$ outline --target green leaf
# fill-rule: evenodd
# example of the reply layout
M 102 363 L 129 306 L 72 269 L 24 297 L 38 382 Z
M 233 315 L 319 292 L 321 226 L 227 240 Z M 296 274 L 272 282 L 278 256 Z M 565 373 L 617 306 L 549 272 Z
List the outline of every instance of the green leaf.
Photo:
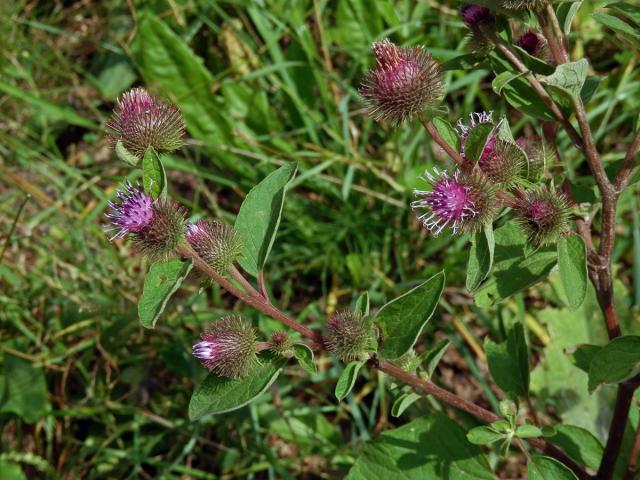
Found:
M 445 141 L 448 145 L 452 147 L 456 152 L 460 152 L 461 149 L 460 138 L 457 132 L 451 124 L 447 121 L 441 117 L 435 117 L 431 120 L 434 126 L 440 135 Z
M 356 301 L 355 307 L 355 311 L 361 312 L 363 316 L 368 316 L 370 313 L 370 301 L 368 292 L 365 292 L 360 295 Z
M 395 417 L 400 417 L 405 410 L 411 405 L 421 398 L 421 395 L 414 392 L 405 392 L 398 397 L 394 402 L 391 409 L 391 415 Z
M 492 87 L 494 91 L 497 95 L 501 94 L 504 87 L 514 80 L 522 76 L 524 74 L 520 72 L 514 72 L 506 71 L 497 75 L 492 82 Z
M 593 358 L 603 347 L 594 345 L 586 344 L 582 344 L 584 345 L 579 345 L 571 355 L 571 358 L 574 364 L 583 371 L 588 374 L 590 369 L 591 362 Z
M 1 458 L 0 459 L 0 478 L 3 480 L 28 480 L 22 469 L 20 465 L 16 463 L 12 463 Z
M 580 307 L 584 301 L 586 294 L 588 281 L 587 276 L 587 255 L 585 243 L 581 237 L 577 235 L 572 235 L 564 237 L 557 243 L 558 263 L 561 281 L 570 308 L 574 310 Z
M 594 355 L 590 365 L 589 376 L 589 390 L 592 391 L 602 384 L 613 384 L 622 382 L 631 378 L 640 373 L 640 336 L 623 336 L 614 339 L 606 345 Z
M 267 390 L 277 378 L 287 360 L 279 358 L 274 360 L 271 356 L 264 354 L 259 356 L 261 363 L 252 369 L 246 377 L 235 379 L 218 376 L 213 373 L 209 373 L 202 383 L 197 387 L 191 398 L 189 406 L 189 419 L 195 420 L 209 414 L 217 414 L 236 410 L 248 404 Z
M 505 392 L 513 392 L 519 395 L 528 395 L 529 387 L 529 354 L 524 331 L 522 324 L 518 323 L 508 333 L 507 340 L 499 344 L 495 343 L 488 338 L 485 341 L 485 348 L 489 370 L 496 384 Z
M 445 277 L 444 272 L 440 272 L 413 289 L 383 306 L 376 315 L 375 320 L 381 330 L 382 344 L 377 354 L 382 358 L 387 359 L 399 358 L 413 347 L 424 326 L 433 314 L 437 306 L 444 287 Z
M 584 85 L 587 76 L 588 68 L 588 61 L 584 58 L 577 61 L 562 64 L 557 66 L 554 73 L 546 78 L 546 83 L 562 90 L 574 98 L 578 98 Z
M 184 262 L 178 258 L 174 258 L 169 260 L 159 261 L 152 264 L 145 278 L 143 292 L 138 305 L 138 312 L 141 324 L 146 328 L 154 328 L 159 317 L 162 313 L 169 299 L 177 290 L 190 271 L 193 265 L 191 260 Z
M 534 425 L 529 424 L 525 424 L 519 426 L 516 430 L 516 437 L 521 438 L 528 438 L 539 437 L 543 435 L 543 433 L 541 429 Z
M 0 378 L 0 412 L 8 412 L 16 414 L 28 423 L 36 422 L 50 411 L 47 386 L 44 373 L 42 367 L 34 367 L 30 361 L 4 351 L 3 372 Z
M 557 7 L 557 13 L 558 19 L 563 29 L 564 34 L 567 35 L 570 33 L 573 20 L 578 10 L 581 6 L 583 2 L 582 0 L 571 2 L 566 2 L 560 3 Z
M 617 17 L 608 14 L 600 13 L 593 13 L 593 18 L 600 23 L 620 34 L 637 47 L 640 47 L 640 29 L 637 28 Z
M 474 445 L 488 445 L 504 438 L 504 434 L 497 432 L 488 426 L 478 426 L 470 430 L 467 435 L 467 439 Z
M 243 241 L 243 256 L 239 258 L 239 263 L 246 272 L 257 277 L 264 265 L 274 242 L 276 233 L 280 220 L 284 202 L 286 187 L 295 175 L 297 168 L 297 163 L 288 163 L 270 174 L 248 193 L 241 206 L 235 222 L 235 227 Z
M 583 428 L 571 425 L 559 424 L 555 426 L 555 435 L 550 436 L 546 439 L 551 443 L 563 449 L 568 456 L 578 463 L 597 471 L 601 461 L 604 449 L 599 440 L 590 432 Z
M 366 443 L 346 479 L 351 480 L 393 479 L 414 480 L 494 480 L 495 476 L 480 448 L 468 442 L 465 431 L 455 422 L 442 413 L 436 413 L 417 419 L 401 427 L 382 433 L 377 440 Z
M 514 221 L 510 221 L 494 231 L 495 242 L 494 263 L 491 276 L 476 290 L 475 297 L 476 304 L 481 307 L 486 308 L 509 297 L 518 292 L 529 287 L 546 277 L 556 263 L 557 255 L 555 248 L 551 247 L 540 248 L 534 253 L 527 255 L 526 251 L 528 244 L 526 236 Z
M 293 349 L 294 355 L 301 367 L 306 371 L 311 374 L 317 373 L 317 369 L 314 360 L 314 356 L 313 352 L 307 345 L 301 344 L 294 344 Z
M 632 21 L 639 25 L 640 25 L 640 6 L 631 4 L 626 2 L 617 2 L 610 4 L 606 5 L 606 8 L 612 9 L 616 11 L 620 14 L 628 18 Z
M 431 349 L 421 354 L 420 357 L 421 363 L 426 363 L 426 370 L 428 374 L 429 378 L 433 377 L 436 368 L 442 358 L 446 352 L 451 342 L 447 339 L 444 339 L 439 342 Z
M 152 148 L 148 148 L 142 160 L 143 182 L 144 190 L 154 198 L 166 198 L 167 194 L 167 180 L 165 171 L 161 160 L 157 152 Z
M 468 135 L 465 141 L 465 145 L 464 149 L 465 157 L 471 161 L 475 165 L 480 157 L 490 135 L 494 128 L 494 125 L 489 123 L 481 123 L 469 131 Z
M 121 140 L 118 140 L 115 147 L 115 152 L 119 159 L 133 166 L 135 166 L 139 163 L 140 159 L 135 155 L 131 154 L 124 146 Z
M 552 458 L 538 455 L 533 455 L 529 461 L 527 466 L 528 480 L 578 480 L 574 473 L 560 462 Z
M 352 390 L 356 380 L 359 371 L 364 364 L 362 361 L 353 361 L 346 365 L 337 381 L 335 389 L 335 395 L 339 402 L 343 400 Z
M 479 287 L 481 283 L 489 274 L 493 265 L 495 245 L 495 241 L 493 233 L 493 226 L 489 224 L 484 226 L 483 230 L 478 232 L 473 235 L 467 266 L 466 288 L 469 292 L 473 292 Z

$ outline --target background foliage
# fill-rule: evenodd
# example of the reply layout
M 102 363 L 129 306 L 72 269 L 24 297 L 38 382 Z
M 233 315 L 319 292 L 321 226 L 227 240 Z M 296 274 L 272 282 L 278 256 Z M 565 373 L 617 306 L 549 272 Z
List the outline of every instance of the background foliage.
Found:
M 375 308 L 445 268 L 447 277 L 446 291 L 417 348 L 422 352 L 446 337 L 452 342 L 437 370 L 438 381 L 460 395 L 495 410 L 498 388 L 488 380 L 484 336 L 500 343 L 513 323 L 524 322 L 535 365 L 530 381 L 535 403 L 554 419 L 587 428 L 602 441 L 611 416 L 612 388 L 605 386 L 589 394 L 586 374 L 576 370 L 568 350 L 579 343 L 602 344 L 607 338 L 591 287 L 581 308 L 570 312 L 557 272 L 550 281 L 480 312 L 464 289 L 468 246 L 466 238 L 430 237 L 419 227 L 408 206 L 418 175 L 443 159 L 416 123 L 395 130 L 380 128 L 363 116 L 356 89 L 364 70 L 371 64 L 370 42 L 388 35 L 401 44 L 424 44 L 442 62 L 465 53 L 466 32 L 458 18 L 455 2 L 364 1 L 106 1 L 98 2 L 5 2 L 0 14 L 2 46 L 0 85 L 0 261 L 0 469 L 12 478 L 333 478 L 345 475 L 360 452 L 375 459 L 350 471 L 352 478 L 366 478 L 379 453 L 374 444 L 362 445 L 384 431 L 443 408 L 431 399 L 420 399 L 396 419 L 389 409 L 399 391 L 379 374 L 362 370 L 353 392 L 340 404 L 334 397 L 334 384 L 343 367 L 328 356 L 319 357 L 319 372 L 311 378 L 299 366 L 287 365 L 284 375 L 259 402 L 228 414 L 188 421 L 188 402 L 194 387 L 206 373 L 188 353 L 206 323 L 230 311 L 240 311 L 266 334 L 279 327 L 253 310 L 234 304 L 215 287 L 201 288 L 189 281 L 171 300 L 154 331 L 141 327 L 136 307 L 148 264 L 121 241 L 110 243 L 103 230 L 106 202 L 129 169 L 117 160 L 101 129 L 119 93 L 139 83 L 177 103 L 185 114 L 190 139 L 188 147 L 166 160 L 171 194 L 190 207 L 193 219 L 206 215 L 231 222 L 252 185 L 286 161 L 298 160 L 299 170 L 286 201 L 278 236 L 268 260 L 268 280 L 273 296 L 302 322 L 319 328 L 334 310 L 350 305 L 366 289 Z M 616 149 L 637 117 L 640 101 L 638 57 L 590 17 L 604 2 L 585 1 L 573 24 L 582 34 L 572 41 L 575 49 L 588 55 L 594 71 L 604 79 L 590 104 L 590 119 L 608 165 L 622 158 Z M 624 333 L 640 333 L 640 221 L 636 183 L 621 198 L 619 236 L 615 256 Z M 536 125 L 530 118 L 516 117 L 493 91 L 488 70 L 446 72 L 450 120 L 481 109 L 509 115 L 515 135 Z M 435 436 L 452 421 L 438 413 L 420 421 Z M 566 159 L 576 180 L 586 172 L 567 140 Z M 408 429 L 383 433 L 400 440 L 400 449 L 417 440 Z M 505 478 L 523 475 L 513 464 L 501 463 L 497 468 Z M 427 458 L 441 458 L 453 449 L 435 445 Z M 442 466 L 427 460 L 419 474 L 442 470 Z M 468 447 L 463 462 L 476 462 L 477 447 Z M 583 184 L 585 199 L 593 195 L 593 185 Z M 639 417 L 636 403 L 631 416 L 635 427 Z

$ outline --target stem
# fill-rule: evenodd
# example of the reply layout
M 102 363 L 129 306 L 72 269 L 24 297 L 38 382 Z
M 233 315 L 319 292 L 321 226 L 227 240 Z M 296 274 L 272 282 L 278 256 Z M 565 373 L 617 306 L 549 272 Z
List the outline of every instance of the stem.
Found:
M 631 176 L 631 174 L 635 165 L 635 158 L 640 148 L 640 131 L 638 131 L 626 154 L 616 178 L 615 183 L 615 190 L 619 195 L 627 186 Z
M 435 142 L 453 159 L 458 166 L 462 168 L 466 168 L 467 164 L 460 154 L 461 153 L 457 152 L 442 138 L 432 122 L 428 121 L 420 114 L 417 115 L 421 123 Z
M 554 61 L 557 65 L 565 63 L 569 60 L 565 58 L 565 55 L 552 32 L 546 17 L 540 12 L 535 14 L 540 25 L 543 35 L 547 41 Z
M 237 269 L 233 264 L 229 268 L 229 272 L 232 277 L 242 286 L 249 295 L 259 298 L 263 298 L 262 294 L 257 291 L 246 279 Z
M 519 58 L 517 54 L 507 45 L 495 35 L 491 38 L 496 46 L 501 52 L 521 73 L 525 74 L 531 86 L 557 119 L 563 126 L 572 141 L 578 150 L 583 151 L 583 141 L 579 134 L 570 122 L 564 116 L 557 105 L 534 75 Z
M 232 295 L 282 323 L 314 341 L 319 347 L 323 346 L 322 335 L 300 324 L 269 302 L 260 297 L 251 296 L 244 293 L 219 274 L 201 259 L 199 255 L 188 245 L 183 245 L 177 248 L 177 253 L 187 258 L 191 258 L 196 266 Z M 496 414 L 441 388 L 429 381 L 423 380 L 411 373 L 405 371 L 383 360 L 373 358 L 369 360 L 369 364 L 381 371 L 393 377 L 410 385 L 415 389 L 431 395 L 452 406 L 468 413 L 485 422 L 490 423 L 500 419 Z M 541 439 L 532 439 L 528 442 L 536 448 L 554 457 L 573 469 L 581 480 L 587 480 L 591 478 L 582 467 L 574 462 L 561 450 Z
M 559 43 L 560 43 L 561 51 L 563 54 L 564 59 L 564 63 L 569 62 L 570 58 L 569 53 L 569 48 L 567 36 L 563 32 L 555 12 L 552 5 L 549 3 L 546 7 L 547 16 L 550 22 L 556 37 Z
M 632 401 L 634 391 L 637 385 L 633 383 L 626 382 L 619 385 L 612 421 L 609 431 L 609 435 L 597 476 L 597 480 L 612 480 L 615 466 L 620 450 L 628 418 L 629 411 Z

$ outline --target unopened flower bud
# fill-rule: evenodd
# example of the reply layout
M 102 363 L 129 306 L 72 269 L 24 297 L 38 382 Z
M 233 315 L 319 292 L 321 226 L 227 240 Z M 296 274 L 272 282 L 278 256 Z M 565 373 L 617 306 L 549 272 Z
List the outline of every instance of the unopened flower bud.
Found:
M 185 229 L 184 222 L 185 210 L 178 204 L 170 200 L 153 200 L 150 195 L 126 182 L 125 189 L 116 194 L 117 200 L 109 203 L 113 212 L 106 214 L 117 231 L 111 239 L 128 236 L 133 240 L 137 247 L 142 253 L 155 259 L 164 258 L 170 256 L 183 238 Z
M 553 154 L 552 147 L 543 140 L 539 138 L 533 138 L 521 137 L 517 139 L 516 144 L 526 153 L 528 160 L 528 172 L 527 179 L 534 182 L 540 180 L 544 174 L 547 165 L 553 161 Z
M 484 26 L 494 26 L 496 19 L 490 9 L 476 4 L 469 4 L 461 7 L 460 12 L 463 21 L 469 28 L 474 29 Z
M 251 368 L 258 362 L 256 354 L 256 337 L 254 329 L 237 316 L 227 316 L 213 323 L 207 331 L 201 334 L 201 341 L 193 345 L 193 355 L 200 360 L 201 364 L 206 368 L 221 376 L 235 378 L 246 376 Z
M 395 126 L 428 108 L 440 103 L 444 95 L 444 87 L 440 65 L 422 47 L 400 48 L 386 39 L 381 42 L 375 42 L 372 47 L 377 63 L 376 68 L 365 75 L 359 92 L 366 102 L 369 115 L 377 121 L 387 121 Z
M 111 132 L 113 142 L 121 141 L 126 150 L 131 154 L 141 158 L 149 147 L 153 147 L 156 151 L 173 151 L 183 146 L 184 128 L 184 122 L 181 112 L 175 105 L 165 102 L 158 97 L 150 95 L 144 88 L 135 88 L 124 93 L 118 100 L 111 119 L 106 125 Z
M 543 185 L 526 191 L 522 192 L 516 203 L 515 209 L 518 221 L 532 243 L 537 246 L 555 243 L 569 230 L 570 220 L 570 208 L 564 195 Z
M 515 44 L 531 55 L 545 61 L 549 61 L 550 57 L 550 51 L 546 39 L 538 32 L 531 30 L 519 36 Z
M 291 355 L 291 350 L 293 346 L 293 343 L 290 339 L 287 333 L 283 331 L 277 331 L 272 334 L 269 343 L 269 350 L 276 355 L 281 356 L 286 356 Z
M 454 233 L 471 233 L 477 231 L 485 224 L 491 222 L 496 205 L 495 198 L 495 189 L 489 182 L 482 173 L 476 172 L 465 173 L 457 170 L 451 175 L 445 172 L 434 169 L 433 173 L 425 172 L 423 178 L 432 186 L 431 190 L 414 190 L 414 194 L 421 199 L 412 202 L 411 206 L 416 212 L 418 220 L 435 236 L 439 235 L 446 227 L 450 227 Z
M 490 135 L 477 163 L 479 169 L 486 175 L 489 180 L 504 187 L 508 187 L 512 186 L 521 178 L 525 165 L 523 152 L 514 144 L 497 138 L 493 135 Z
M 211 220 L 200 220 L 188 225 L 186 239 L 192 247 L 204 261 L 218 273 L 222 274 L 226 273 L 229 268 L 233 263 L 242 253 L 242 241 L 236 229 L 232 226 Z
M 375 328 L 370 318 L 364 316 L 359 312 L 354 312 L 345 310 L 334 314 L 327 323 L 327 330 L 324 339 L 327 350 L 334 354 L 341 360 L 345 362 L 368 357 L 368 353 L 372 351 L 375 343 Z

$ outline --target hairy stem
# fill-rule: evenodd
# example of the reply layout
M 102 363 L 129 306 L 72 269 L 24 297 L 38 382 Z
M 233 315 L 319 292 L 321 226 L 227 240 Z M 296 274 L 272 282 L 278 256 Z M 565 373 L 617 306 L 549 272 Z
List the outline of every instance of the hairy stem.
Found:
M 634 391 L 637 385 L 629 383 L 623 383 L 619 385 L 611 426 L 609 430 L 609 435 L 597 476 L 597 480 L 612 480 L 616 462 L 620 451 L 628 418 L 629 411 L 632 401 Z
M 616 193 L 620 194 L 625 189 L 629 182 L 636 162 L 635 163 L 636 156 L 640 150 L 640 131 L 638 131 L 635 136 L 626 154 L 616 178 L 614 186 Z
M 300 324 L 262 297 L 244 293 L 206 264 L 190 246 L 184 245 L 177 249 L 177 253 L 193 260 L 195 266 L 235 297 L 288 326 L 314 342 L 317 347 L 323 348 L 322 335 Z M 417 376 L 391 364 L 383 360 L 374 358 L 368 361 L 370 365 L 426 394 L 430 394 L 447 404 L 466 412 L 485 422 L 490 423 L 500 419 L 496 414 L 441 388 L 429 381 L 421 379 Z M 532 439 L 528 442 L 536 448 L 556 458 L 572 469 L 581 480 L 587 480 L 591 478 L 582 467 L 572 460 L 561 450 L 541 439 Z

